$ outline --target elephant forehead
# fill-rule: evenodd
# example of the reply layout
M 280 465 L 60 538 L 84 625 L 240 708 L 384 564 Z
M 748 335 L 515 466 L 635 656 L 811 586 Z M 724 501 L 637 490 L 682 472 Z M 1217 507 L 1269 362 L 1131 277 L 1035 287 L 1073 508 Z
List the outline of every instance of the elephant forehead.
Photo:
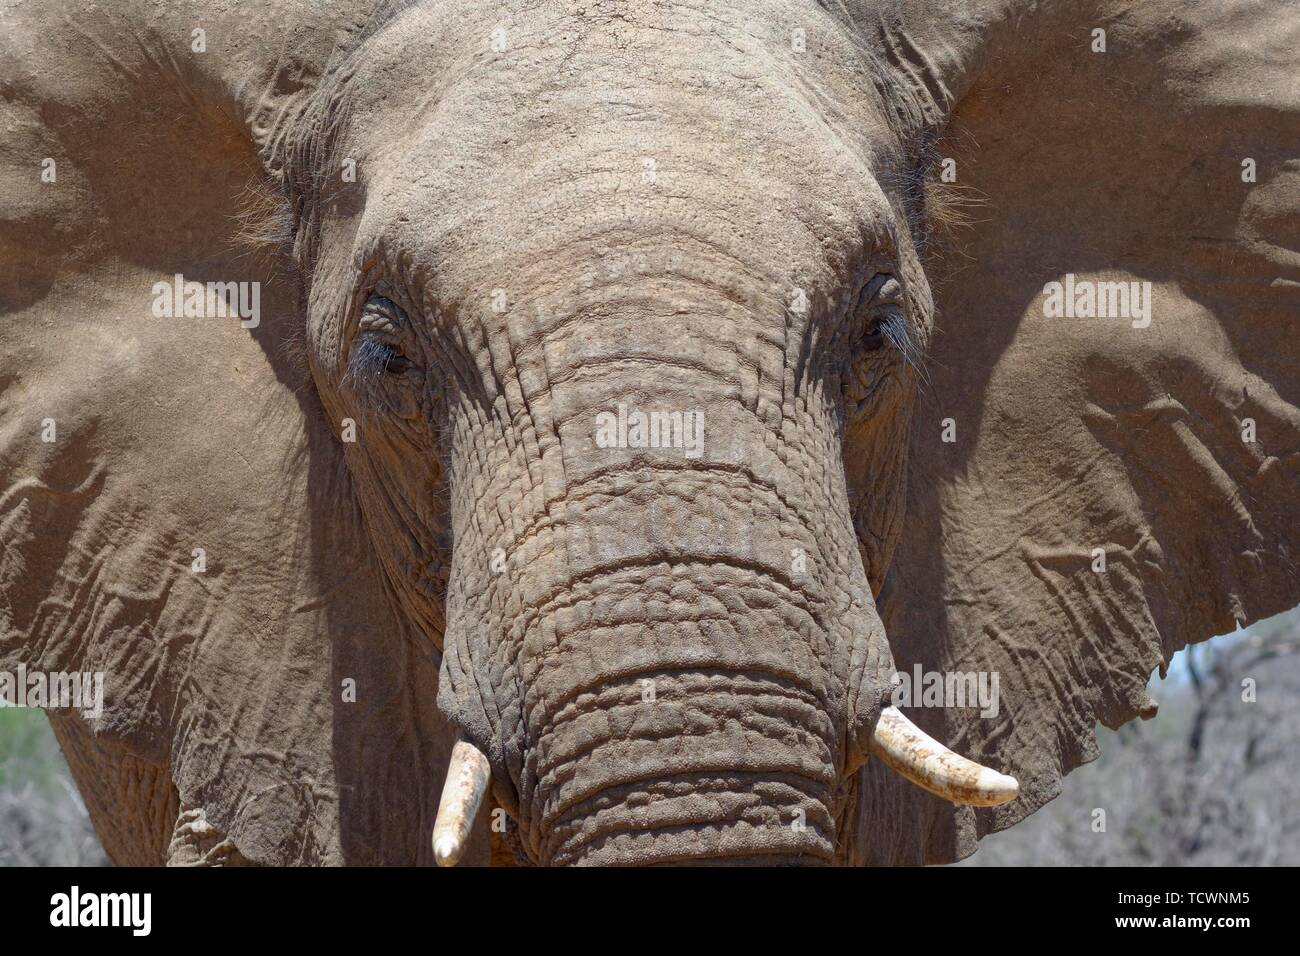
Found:
M 616 253 L 655 235 L 689 254 L 707 252 L 771 274 L 750 277 L 766 285 L 815 286 L 823 278 L 809 271 L 845 272 L 865 246 L 880 245 L 891 227 L 888 205 L 873 176 L 874 159 L 894 146 L 859 57 L 829 23 L 805 9 L 795 18 L 781 3 L 748 23 L 727 12 L 668 4 L 619 19 L 541 13 L 489 22 L 473 12 L 466 16 L 459 43 L 441 40 L 421 59 L 409 47 L 426 43 L 409 25 L 377 34 L 352 81 L 353 116 L 350 145 L 365 166 L 368 211 L 359 243 L 394 238 L 438 274 L 465 272 L 464 294 L 504 285 L 536 263 L 590 262 L 593 254 Z M 430 60 L 451 64 L 431 70 Z
M 696 0 L 662 0 L 653 4 L 538 4 L 529 2 L 453 3 L 424 1 L 390 4 L 399 11 L 376 17 L 335 75 L 356 88 L 348 93 L 367 122 L 389 116 L 410 129 L 467 105 L 472 122 L 456 124 L 480 127 L 483 139 L 490 143 L 520 116 L 531 122 L 540 112 L 561 121 L 605 114 L 647 119 L 698 112 L 704 120 L 763 124 L 765 116 L 797 134 L 804 120 L 761 108 L 772 92 L 787 88 L 801 91 L 803 112 L 810 108 L 843 136 L 872 140 L 882 132 L 882 102 L 876 88 L 882 62 L 825 11 L 802 0 L 775 0 L 759 5 L 701 3 Z

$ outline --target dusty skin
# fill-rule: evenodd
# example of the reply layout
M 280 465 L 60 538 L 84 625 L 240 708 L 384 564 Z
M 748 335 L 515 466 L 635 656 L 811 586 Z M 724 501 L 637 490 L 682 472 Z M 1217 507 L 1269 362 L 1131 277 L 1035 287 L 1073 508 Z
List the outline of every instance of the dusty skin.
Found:
M 1097 755 L 1093 728 L 1154 715 L 1144 685 L 1180 648 L 1296 605 L 1300 356 L 1300 8 L 1285 0 L 704 2 L 449 3 L 0 0 L 0 670 L 104 672 L 103 713 L 50 715 L 105 847 L 116 863 L 433 864 L 437 807 L 450 807 L 443 862 L 885 864 L 954 861 L 1055 797 L 1067 772 Z M 998 674 L 998 706 L 913 706 L 887 718 L 893 672 Z M 702 430 L 692 447 L 637 434 L 634 410 L 679 415 Z M 1047 284 L 1093 299 L 1043 308 Z

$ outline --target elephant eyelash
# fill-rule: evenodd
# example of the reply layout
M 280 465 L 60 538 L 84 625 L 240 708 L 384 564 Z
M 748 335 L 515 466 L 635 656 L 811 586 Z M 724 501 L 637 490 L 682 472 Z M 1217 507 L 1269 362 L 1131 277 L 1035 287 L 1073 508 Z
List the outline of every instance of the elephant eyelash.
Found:
M 910 326 L 901 308 L 894 308 L 882 313 L 876 323 L 876 327 L 884 342 L 893 348 L 907 365 L 917 368 L 920 362 L 920 351 L 912 334 Z
M 919 369 L 921 360 L 920 350 L 906 316 L 901 289 L 888 301 L 878 303 L 874 301 L 878 293 L 891 281 L 897 287 L 899 282 L 890 273 L 881 273 L 873 277 L 861 290 L 857 314 L 861 316 L 864 311 L 862 334 L 868 349 L 874 350 L 884 345 L 891 347 L 908 366 Z
M 360 394 L 373 396 L 381 392 L 381 382 L 388 376 L 400 376 L 413 367 L 413 363 L 394 345 L 377 337 L 366 335 L 361 338 L 354 349 L 343 382 Z
M 412 362 L 389 342 L 367 337 L 360 342 L 354 357 L 358 364 L 369 373 L 382 372 L 393 374 L 400 374 L 411 368 Z
M 402 375 L 414 365 L 387 336 L 396 335 L 409 326 L 405 311 L 388 297 L 373 291 L 366 300 L 359 319 L 360 335 L 349 361 L 344 383 L 361 392 L 372 390 L 385 375 Z

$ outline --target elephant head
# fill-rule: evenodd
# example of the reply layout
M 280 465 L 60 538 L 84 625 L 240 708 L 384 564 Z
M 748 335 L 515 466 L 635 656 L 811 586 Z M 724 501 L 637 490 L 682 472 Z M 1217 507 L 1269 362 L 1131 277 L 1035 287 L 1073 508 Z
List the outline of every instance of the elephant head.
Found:
M 368 2 L 124 5 L 18 12 L 5 59 L 3 469 L 0 664 L 106 672 L 105 713 L 60 735 L 78 753 L 113 747 L 149 775 L 192 837 L 196 813 L 239 857 L 261 863 L 482 861 L 490 815 L 520 859 L 538 863 L 952 861 L 1054 797 L 1063 774 L 1096 754 L 1093 727 L 1151 714 L 1144 683 L 1178 649 L 1300 601 L 1293 551 L 1300 382 L 1285 334 L 1296 304 L 1297 98 L 1292 79 L 1300 20 L 1281 3 L 987 2 L 459 4 Z M 1000 699 L 989 702 L 890 707 L 898 673 L 994 675 Z M 111 793 L 91 805 L 103 835 L 130 801 Z M 56 49 L 70 74 L 44 72 Z

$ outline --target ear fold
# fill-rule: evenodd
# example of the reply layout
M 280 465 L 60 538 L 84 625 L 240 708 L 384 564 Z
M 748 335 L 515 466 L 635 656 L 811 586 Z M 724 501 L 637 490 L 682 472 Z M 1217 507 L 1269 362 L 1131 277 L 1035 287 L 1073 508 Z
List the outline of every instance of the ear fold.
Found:
M 251 860 L 263 863 L 421 861 L 432 856 L 427 842 L 451 737 L 435 710 L 436 649 L 416 644 L 391 614 L 362 532 L 341 455 L 337 424 L 325 420 L 297 345 L 303 334 L 293 264 L 275 249 L 254 254 L 237 242 L 240 208 L 250 189 L 273 195 L 277 140 L 357 11 L 355 4 L 270 5 L 221 15 L 200 3 L 169 4 L 165 14 L 146 3 L 126 3 L 111 13 L 22 5 L 7 18 L 2 53 L 6 142 L 0 174 L 0 356 L 0 670 L 104 672 L 104 709 L 93 730 L 170 773 L 182 805 L 199 808 Z M 234 283 L 215 292 L 243 311 L 186 288 L 175 294 L 178 274 L 187 283 Z
M 981 716 L 978 707 L 910 709 L 914 722 L 964 755 L 1018 777 L 1021 799 L 992 810 L 957 809 L 906 789 L 876 767 L 864 771 L 853 828 L 877 836 L 870 822 L 898 814 L 910 824 L 859 851 L 859 862 L 945 862 L 972 853 L 979 836 L 1015 823 L 1059 793 L 1063 774 L 1098 755 L 1093 728 L 1155 713 L 1145 683 L 1179 648 L 1292 607 L 1300 600 L 1300 370 L 1295 337 L 1300 295 L 1300 18 L 1287 3 L 1061 3 L 1049 13 L 1010 3 L 914 7 L 917 19 L 884 21 L 903 83 L 933 116 L 954 100 L 941 153 L 957 160 L 957 185 L 986 199 L 969 229 L 941 242 L 934 274 L 939 321 L 928 388 L 915 415 L 907 528 L 880 602 L 900 670 L 997 673 L 1001 695 L 996 715 Z

